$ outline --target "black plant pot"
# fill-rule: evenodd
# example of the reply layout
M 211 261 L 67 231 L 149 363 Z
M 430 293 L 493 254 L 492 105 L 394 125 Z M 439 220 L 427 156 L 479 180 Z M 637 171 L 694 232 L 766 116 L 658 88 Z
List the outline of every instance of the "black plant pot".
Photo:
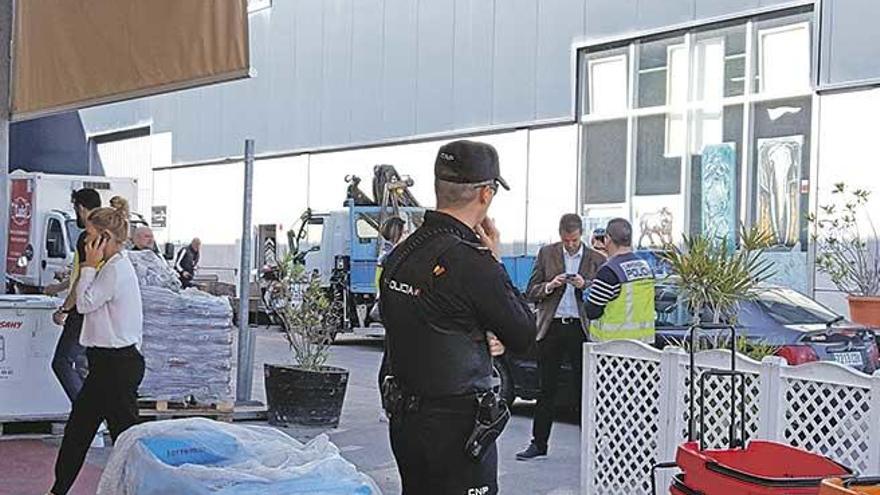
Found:
M 338 426 L 349 377 L 348 371 L 341 368 L 326 366 L 317 371 L 307 370 L 297 366 L 264 364 L 265 386 L 267 401 L 269 424 L 275 426 L 286 426 L 290 424 L 327 427 L 334 428 Z

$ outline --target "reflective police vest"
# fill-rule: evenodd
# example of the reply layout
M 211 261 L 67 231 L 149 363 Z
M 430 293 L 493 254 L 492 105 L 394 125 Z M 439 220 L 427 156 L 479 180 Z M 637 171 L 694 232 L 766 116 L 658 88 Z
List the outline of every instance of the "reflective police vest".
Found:
M 655 330 L 654 275 L 649 263 L 631 253 L 627 253 L 612 258 L 605 263 L 617 276 L 621 284 L 619 296 L 607 304 L 601 318 L 591 323 L 590 336 L 595 341 L 605 341 L 619 339 L 632 339 L 653 342 Z

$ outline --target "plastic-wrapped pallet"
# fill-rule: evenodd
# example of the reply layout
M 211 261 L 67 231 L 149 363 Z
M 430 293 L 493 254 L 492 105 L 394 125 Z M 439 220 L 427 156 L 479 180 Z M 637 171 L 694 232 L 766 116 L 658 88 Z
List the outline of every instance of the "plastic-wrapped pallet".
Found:
M 163 259 L 148 251 L 129 253 L 140 283 L 144 316 L 142 352 L 145 358 L 146 370 L 139 392 L 142 396 L 160 399 L 181 399 L 190 395 L 201 401 L 226 401 L 232 399 L 233 339 L 234 333 L 232 308 L 227 298 L 215 297 L 194 289 L 180 290 L 179 280 Z
M 301 494 L 318 495 L 382 495 L 373 481 L 340 455 L 338 448 L 322 434 L 305 445 L 279 431 L 268 427 L 227 424 L 199 418 L 146 423 L 130 428 L 118 439 L 105 468 L 98 489 L 98 495 L 163 495 L 168 494 L 213 495 Z

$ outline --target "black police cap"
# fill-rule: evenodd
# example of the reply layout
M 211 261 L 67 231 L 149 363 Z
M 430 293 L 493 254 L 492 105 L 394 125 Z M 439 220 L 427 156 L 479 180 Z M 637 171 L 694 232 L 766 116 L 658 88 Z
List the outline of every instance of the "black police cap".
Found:
M 473 184 L 494 181 L 507 190 L 511 189 L 500 174 L 498 154 L 494 147 L 485 143 L 466 140 L 459 140 L 448 143 L 439 149 L 435 163 L 435 178 L 445 181 L 455 183 Z

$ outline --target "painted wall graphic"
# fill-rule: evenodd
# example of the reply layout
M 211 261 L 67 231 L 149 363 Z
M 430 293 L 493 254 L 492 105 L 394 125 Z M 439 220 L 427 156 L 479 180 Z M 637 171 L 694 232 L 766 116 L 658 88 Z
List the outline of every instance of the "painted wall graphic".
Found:
M 661 248 L 667 243 L 677 242 L 681 239 L 683 215 L 683 200 L 681 195 L 659 195 L 655 196 L 634 196 L 633 201 L 633 240 L 635 248 L 652 248 L 657 249 Z
M 707 145 L 703 148 L 702 157 L 702 175 L 701 179 L 702 191 L 702 234 L 712 238 L 726 238 L 731 243 L 735 241 L 737 227 L 736 196 L 736 152 L 734 143 L 723 143 L 714 145 Z
M 758 139 L 757 188 L 757 224 L 774 235 L 776 245 L 792 247 L 798 243 L 800 220 L 800 194 L 799 185 L 802 163 L 803 135 Z

